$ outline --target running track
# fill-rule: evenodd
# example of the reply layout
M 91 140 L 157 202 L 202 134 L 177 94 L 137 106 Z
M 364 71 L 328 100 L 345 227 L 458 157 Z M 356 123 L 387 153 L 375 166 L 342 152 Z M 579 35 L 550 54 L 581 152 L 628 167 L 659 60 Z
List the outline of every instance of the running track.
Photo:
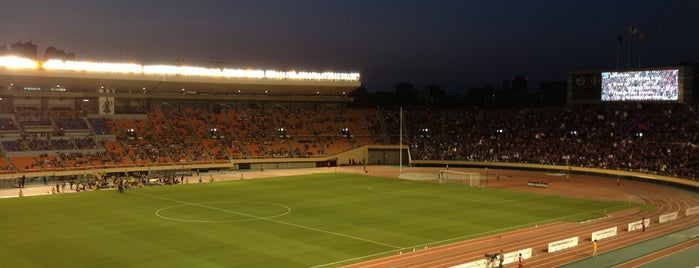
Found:
M 502 249 L 506 253 L 528 248 L 532 248 L 532 257 L 525 260 L 525 267 L 555 267 L 591 256 L 591 233 L 597 231 L 617 226 L 617 236 L 599 240 L 598 253 L 624 247 L 645 240 L 699 224 L 699 215 L 685 216 L 685 210 L 689 207 L 699 206 L 699 196 L 677 189 L 654 184 L 624 180 L 619 187 L 614 179 L 577 175 L 571 175 L 570 181 L 562 182 L 562 178 L 548 178 L 550 188 L 558 187 L 561 194 L 568 192 L 579 198 L 580 191 L 594 191 L 593 198 L 612 199 L 627 199 L 632 202 L 643 202 L 657 205 L 654 211 L 641 212 L 636 209 L 613 213 L 604 218 L 581 223 L 571 223 L 561 222 L 503 233 L 415 251 L 345 266 L 350 267 L 447 267 L 484 259 L 484 253 L 495 253 Z M 521 185 L 532 178 L 531 172 L 501 171 L 501 181 L 490 180 L 489 187 L 508 188 L 513 190 L 546 191 L 545 189 L 522 188 Z M 579 236 L 579 244 L 575 247 L 547 254 L 548 243 L 568 238 Z M 643 217 L 650 219 L 650 224 L 646 231 L 627 231 L 627 225 L 632 222 L 641 220 Z M 678 212 L 678 219 L 661 224 L 658 223 L 658 216 L 672 212 Z M 576 185 L 565 185 L 572 180 Z M 517 264 L 509 264 L 510 268 Z M 536 176 L 541 180 L 541 175 Z

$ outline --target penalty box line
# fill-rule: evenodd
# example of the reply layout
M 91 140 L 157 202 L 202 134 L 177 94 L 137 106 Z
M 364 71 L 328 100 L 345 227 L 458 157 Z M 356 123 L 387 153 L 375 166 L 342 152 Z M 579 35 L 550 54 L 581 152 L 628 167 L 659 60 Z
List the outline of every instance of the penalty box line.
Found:
M 245 213 L 218 208 L 200 204 L 177 200 L 169 198 L 151 195 L 142 193 L 134 192 L 130 192 L 130 193 L 153 198 L 184 204 L 194 206 L 215 210 L 223 212 L 228 213 L 254 218 L 259 220 L 263 220 L 307 230 L 328 234 L 351 239 L 370 243 L 393 248 L 396 249 L 400 249 L 404 247 L 402 247 L 354 236 L 320 229 L 308 226 L 291 223 L 268 218 L 265 218 Z

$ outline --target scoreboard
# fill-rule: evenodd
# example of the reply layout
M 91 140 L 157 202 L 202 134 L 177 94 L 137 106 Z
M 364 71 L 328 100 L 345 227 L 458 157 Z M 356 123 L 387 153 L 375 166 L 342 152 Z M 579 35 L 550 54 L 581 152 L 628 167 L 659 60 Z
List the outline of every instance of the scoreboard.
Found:
M 568 76 L 568 103 L 575 103 L 625 102 L 683 102 L 690 100 L 693 92 L 692 79 L 694 75 L 693 68 L 684 67 L 680 67 L 619 71 L 604 71 L 570 72 Z
M 569 89 L 572 89 L 572 91 L 569 90 L 569 99 L 575 100 L 581 102 L 596 102 L 600 100 L 601 92 L 601 72 L 577 72 L 579 73 L 570 74 L 568 80 Z
M 666 70 L 651 70 L 639 71 L 617 72 L 602 72 L 601 75 L 602 80 L 601 85 L 601 101 L 624 101 L 628 100 L 635 101 L 677 101 L 679 98 L 678 75 L 679 69 L 668 69 Z

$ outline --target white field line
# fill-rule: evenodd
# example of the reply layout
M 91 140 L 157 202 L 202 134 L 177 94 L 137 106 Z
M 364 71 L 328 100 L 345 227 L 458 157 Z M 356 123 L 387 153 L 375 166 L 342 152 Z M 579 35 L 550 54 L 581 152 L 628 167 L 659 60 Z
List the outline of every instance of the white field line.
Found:
M 148 197 L 190 205 L 219 211 L 229 213 L 235 214 L 272 222 L 285 225 L 317 232 L 338 236 L 379 245 L 397 249 L 404 248 L 399 246 L 389 244 L 349 235 L 320 229 L 312 227 L 291 223 L 268 218 L 261 217 L 254 215 L 233 211 L 218 208 L 199 204 L 182 201 L 169 198 L 162 197 L 141 193 L 133 192 L 129 192 L 131 193 Z

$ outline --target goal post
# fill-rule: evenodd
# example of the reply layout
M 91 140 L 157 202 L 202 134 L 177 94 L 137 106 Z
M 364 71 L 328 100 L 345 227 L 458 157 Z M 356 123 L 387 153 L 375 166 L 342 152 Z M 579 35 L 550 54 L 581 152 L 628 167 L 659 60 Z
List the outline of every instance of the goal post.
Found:
M 463 172 L 448 170 L 440 170 L 438 174 L 438 183 L 451 183 L 466 184 L 472 187 L 480 187 L 481 174 L 472 172 Z

